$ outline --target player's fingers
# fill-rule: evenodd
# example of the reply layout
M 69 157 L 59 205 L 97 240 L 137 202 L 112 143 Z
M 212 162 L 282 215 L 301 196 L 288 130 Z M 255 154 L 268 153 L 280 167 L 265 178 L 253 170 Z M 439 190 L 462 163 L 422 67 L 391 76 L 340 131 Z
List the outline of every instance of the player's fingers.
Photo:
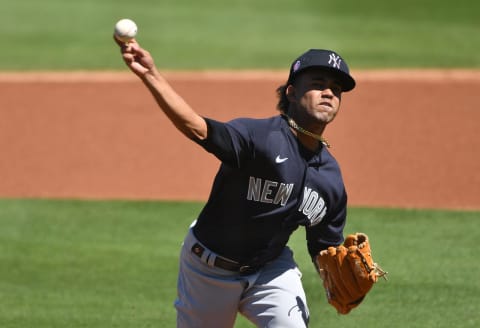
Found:
M 142 54 L 146 51 L 145 50 L 141 48 L 139 44 L 137 43 L 135 39 L 132 39 L 130 42 L 126 43 L 126 46 L 128 51 L 136 54 L 137 55 L 144 55 Z
M 135 55 L 131 53 L 123 53 L 122 56 L 125 62 L 127 63 L 131 63 L 135 61 Z
M 113 38 L 115 42 L 120 48 L 122 52 L 129 52 L 136 51 L 141 48 L 140 47 L 138 43 L 135 39 L 132 39 L 127 42 L 122 41 L 118 39 L 117 38 L 114 33 Z
M 134 48 L 133 51 L 136 57 L 143 61 L 152 61 L 152 59 L 150 53 L 146 50 L 142 48 Z
M 117 45 L 121 47 L 125 45 L 125 42 L 122 41 L 118 39 L 117 38 L 115 35 L 116 34 L 113 34 L 113 38 L 115 42 L 116 44 L 117 42 Z

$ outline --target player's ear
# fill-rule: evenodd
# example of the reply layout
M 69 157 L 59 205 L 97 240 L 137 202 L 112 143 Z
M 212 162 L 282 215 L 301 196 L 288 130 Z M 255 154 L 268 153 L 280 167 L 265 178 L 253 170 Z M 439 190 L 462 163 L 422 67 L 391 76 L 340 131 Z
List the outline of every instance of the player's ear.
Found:
M 289 84 L 286 89 L 285 92 L 287 99 L 291 102 L 295 102 L 296 100 L 296 90 L 294 86 L 290 84 Z

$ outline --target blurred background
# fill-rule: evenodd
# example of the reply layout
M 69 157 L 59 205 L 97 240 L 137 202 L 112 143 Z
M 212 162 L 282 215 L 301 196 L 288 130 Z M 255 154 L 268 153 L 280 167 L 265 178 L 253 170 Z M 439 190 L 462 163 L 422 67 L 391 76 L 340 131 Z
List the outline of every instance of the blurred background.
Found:
M 355 1 L 279 0 L 231 0 L 227 1 L 213 0 L 200 1 L 184 0 L 139 0 L 134 2 L 123 0 L 95 0 L 73 1 L 68 0 L 22 1 L 2 0 L 0 17 L 3 45 L 0 60 L 0 70 L 61 70 L 122 69 L 122 65 L 115 57 L 117 51 L 111 41 L 114 23 L 123 16 L 133 19 L 139 27 L 138 39 L 155 54 L 160 66 L 169 69 L 209 69 L 242 68 L 283 69 L 301 52 L 312 47 L 335 48 L 348 59 L 351 66 L 357 68 L 399 68 L 452 67 L 471 68 L 480 66 L 478 33 L 479 29 L 478 15 L 480 4 L 474 0 L 441 1 L 433 0 L 411 0 L 388 2 L 376 0 Z

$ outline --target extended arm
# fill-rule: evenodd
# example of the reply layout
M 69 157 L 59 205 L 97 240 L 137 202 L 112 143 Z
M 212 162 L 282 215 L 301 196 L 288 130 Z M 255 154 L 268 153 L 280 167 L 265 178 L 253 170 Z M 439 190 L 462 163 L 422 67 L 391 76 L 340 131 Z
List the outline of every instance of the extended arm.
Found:
M 205 140 L 207 136 L 207 125 L 204 119 L 193 110 L 185 101 L 170 85 L 157 69 L 153 59 L 149 52 L 141 47 L 135 39 L 127 43 L 121 42 L 114 37 L 114 39 L 119 46 L 122 54 L 123 59 L 132 72 L 134 72 L 143 82 L 150 91 L 159 106 L 178 130 L 191 139 Z

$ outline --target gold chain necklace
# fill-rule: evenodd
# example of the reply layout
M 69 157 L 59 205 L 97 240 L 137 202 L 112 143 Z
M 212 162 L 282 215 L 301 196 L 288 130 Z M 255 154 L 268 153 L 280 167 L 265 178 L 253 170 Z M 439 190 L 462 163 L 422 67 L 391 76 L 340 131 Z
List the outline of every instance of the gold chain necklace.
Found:
M 313 133 L 304 129 L 297 124 L 294 120 L 287 115 L 285 114 L 281 114 L 286 117 L 289 125 L 291 127 L 297 131 L 304 134 L 314 138 L 318 140 L 329 149 L 331 146 L 327 140 L 321 136 Z

